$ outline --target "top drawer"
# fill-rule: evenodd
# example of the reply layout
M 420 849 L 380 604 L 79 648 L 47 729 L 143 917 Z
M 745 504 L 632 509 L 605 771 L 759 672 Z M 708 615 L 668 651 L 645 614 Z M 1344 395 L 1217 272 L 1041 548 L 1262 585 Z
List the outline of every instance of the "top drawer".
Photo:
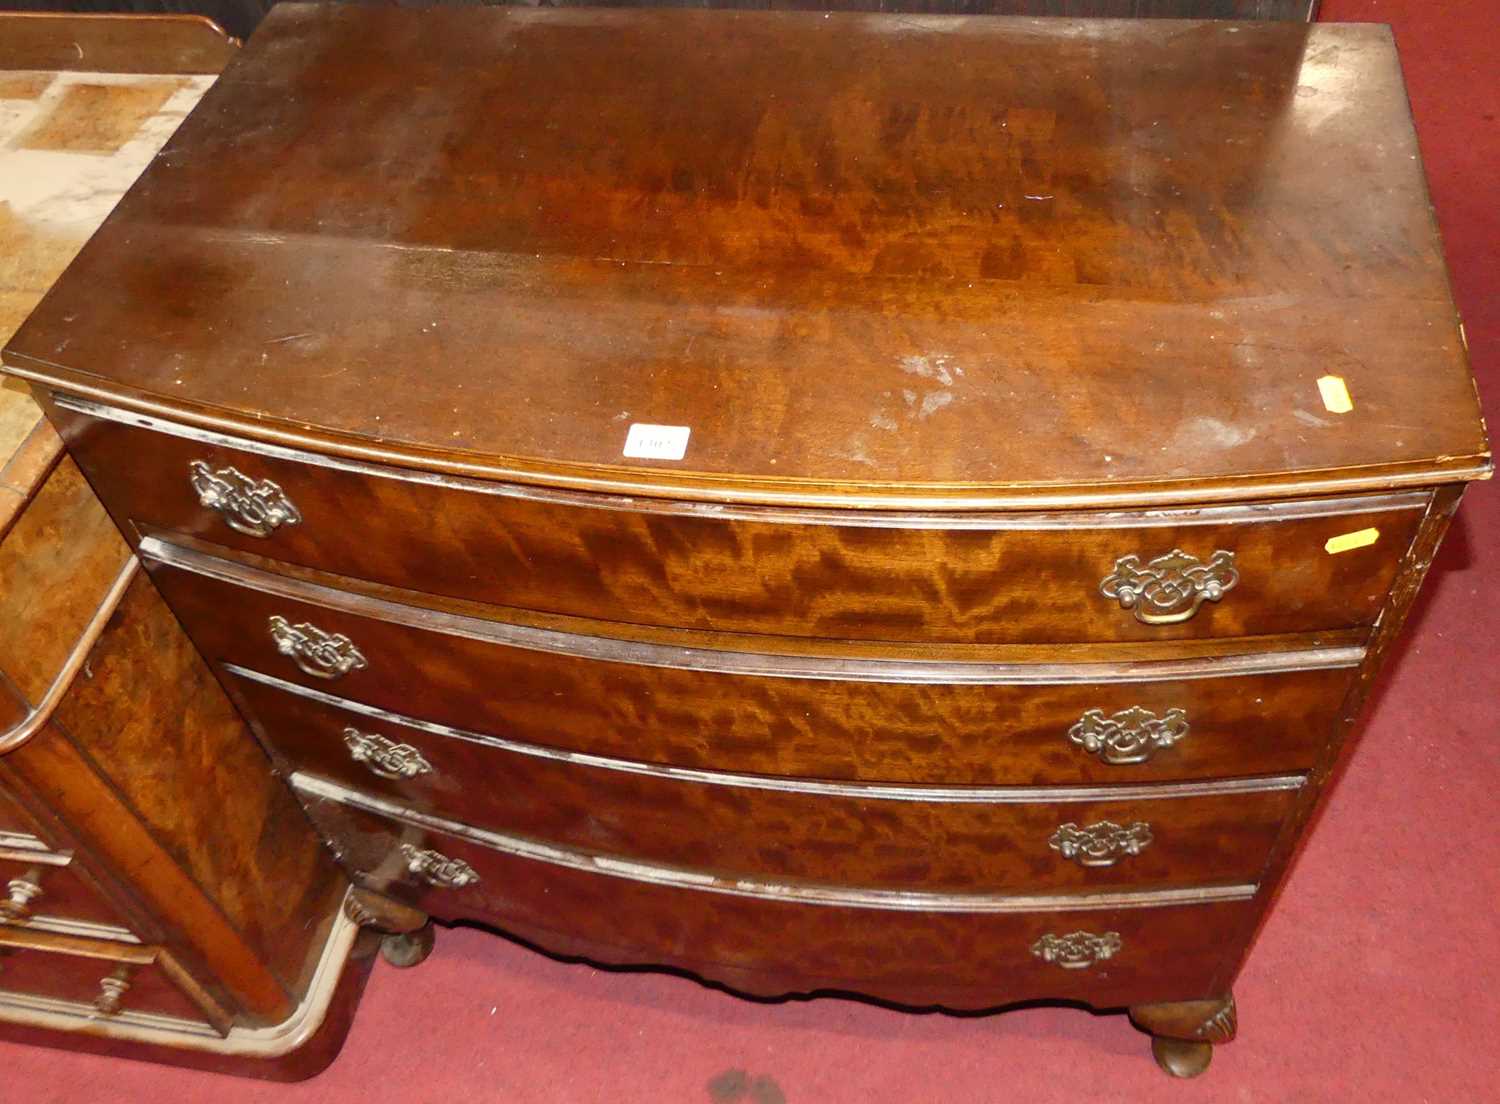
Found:
M 1072 643 L 1240 636 L 1354 628 L 1373 623 L 1424 510 L 1425 493 L 1133 514 L 906 515 L 720 506 L 599 496 L 452 479 L 317 458 L 256 444 L 253 451 L 221 438 L 65 399 L 53 412 L 74 455 L 117 520 L 188 535 L 289 563 L 412 590 L 546 612 L 671 627 L 847 639 L 971 643 Z M 1337 538 L 1371 530 L 1342 551 Z

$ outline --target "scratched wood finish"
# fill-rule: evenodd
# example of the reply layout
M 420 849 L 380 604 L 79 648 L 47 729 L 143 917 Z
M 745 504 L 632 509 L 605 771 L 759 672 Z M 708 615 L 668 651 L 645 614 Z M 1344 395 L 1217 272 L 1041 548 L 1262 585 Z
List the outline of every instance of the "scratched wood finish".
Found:
M 872 887 L 1041 892 L 1107 887 L 1256 882 L 1291 799 L 1291 791 L 1166 799 L 1001 804 L 882 799 L 769 790 L 668 779 L 523 755 L 352 714 L 241 680 L 234 688 L 260 733 L 290 771 L 307 771 L 356 789 L 389 796 L 401 805 L 491 830 L 606 854 L 722 873 Z M 1122 856 L 1114 867 L 1085 868 L 1061 856 L 1048 842 L 1062 823 L 1087 824 L 1148 822 L 1153 841 L 1139 856 Z M 415 747 L 431 770 L 410 780 L 384 778 L 352 759 L 343 734 L 348 727 Z
M 1155 640 L 1281 633 L 1370 625 L 1381 606 L 1399 556 L 1421 516 L 1420 503 L 1400 509 L 1226 525 L 1192 524 L 1090 529 L 938 528 L 915 521 L 899 529 L 840 523 L 794 524 L 768 515 L 760 520 L 654 514 L 628 508 L 636 504 L 600 496 L 592 508 L 431 486 L 290 462 L 86 418 L 54 407 L 71 450 L 120 521 L 166 529 L 294 564 L 433 593 L 557 613 L 686 628 L 860 639 L 971 642 Z M 1120 556 L 1136 554 L 1144 561 L 1179 548 L 1206 560 L 1220 548 L 1234 553 L 1241 580 L 1234 590 L 1178 626 L 1146 626 L 1098 591 Z M 237 533 L 198 501 L 187 477 L 194 460 L 275 482 L 295 504 L 303 520 L 262 538 Z M 1328 539 L 1368 526 L 1380 529 L 1378 543 L 1333 556 L 1324 551 Z
M 1033 998 L 1075 999 L 1104 1008 L 1171 994 L 1208 991 L 1227 951 L 1214 932 L 1244 909 L 1238 904 L 1022 914 L 946 914 L 799 905 L 668 887 L 571 870 L 498 853 L 468 841 L 400 824 L 327 801 L 313 800 L 308 812 L 345 853 L 345 861 L 367 886 L 418 906 L 440 918 L 481 918 L 556 952 L 612 963 L 677 966 L 751 994 L 770 996 L 824 990 L 852 992 L 913 1005 L 982 1009 Z M 1124 945 L 1116 956 L 1095 970 L 1069 970 L 1038 961 L 1028 949 L 1044 932 L 1066 933 L 1119 931 Z M 402 842 L 465 860 L 479 873 L 480 882 L 455 890 L 434 889 L 407 873 Z
M 1302 769 L 1323 740 L 1350 671 L 1340 669 L 1213 679 L 1013 686 L 875 683 L 728 675 L 557 656 L 395 625 L 248 589 L 155 564 L 152 577 L 207 656 L 312 688 L 421 718 L 554 747 L 675 765 L 818 777 L 1000 784 L 1137 781 Z M 1138 705 L 1159 712 L 1182 707 L 1196 730 L 1143 766 L 1108 766 L 1069 742 L 1067 732 L 1089 708 L 1111 714 Z M 345 635 L 366 655 L 367 666 L 332 681 L 307 675 L 278 651 L 267 627 L 272 615 Z
M 834 498 L 890 507 L 935 494 L 953 509 L 971 500 L 1240 498 L 1479 475 L 1489 457 L 1389 29 L 1368 25 L 1110 23 L 818 13 L 477 9 L 280 5 L 214 87 L 5 350 L 9 370 L 57 389 L 109 395 L 161 414 L 403 463 L 536 482 L 732 500 Z M 621 456 L 631 422 L 691 427 L 682 463 Z M 1345 377 L 1356 405 L 1347 415 L 1325 410 L 1315 381 L 1329 372 Z

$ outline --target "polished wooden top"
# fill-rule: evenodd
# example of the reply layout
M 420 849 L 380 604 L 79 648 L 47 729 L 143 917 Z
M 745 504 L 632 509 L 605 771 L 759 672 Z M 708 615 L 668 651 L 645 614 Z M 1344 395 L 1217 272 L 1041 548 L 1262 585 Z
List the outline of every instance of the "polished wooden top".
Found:
M 707 11 L 369 8 L 280 4 L 5 352 L 6 364 L 28 377 L 181 421 L 393 463 L 539 483 L 711 498 L 944 507 L 1247 497 L 1473 477 L 1487 467 L 1487 449 L 1390 33 L 1380 26 L 1050 20 Z M 691 427 L 682 461 L 623 458 L 632 422 Z M 1353 409 L 1329 410 L 1317 382 L 1329 374 L 1345 382 Z

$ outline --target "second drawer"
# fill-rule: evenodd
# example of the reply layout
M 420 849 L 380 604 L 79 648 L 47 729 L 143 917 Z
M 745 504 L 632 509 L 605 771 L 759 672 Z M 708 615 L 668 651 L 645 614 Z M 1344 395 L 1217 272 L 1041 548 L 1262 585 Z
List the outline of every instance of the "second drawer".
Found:
M 887 888 L 905 887 L 990 892 L 1257 882 L 1300 781 L 1298 777 L 1215 784 L 1089 788 L 920 787 L 831 782 L 668 768 L 629 760 L 599 759 L 437 727 L 326 698 L 313 699 L 253 677 L 237 677 L 234 688 L 259 732 L 288 768 L 384 796 L 406 808 L 583 852 L 710 871 L 722 877 L 753 876 Z
M 178 556 L 177 563 L 147 559 L 154 580 L 205 656 L 403 714 L 555 748 L 675 766 L 806 777 L 951 784 L 1119 783 L 1291 773 L 1311 768 L 1333 728 L 1360 649 L 1345 648 L 1176 662 L 1065 665 L 941 663 L 753 655 L 549 633 L 370 599 L 205 557 Z

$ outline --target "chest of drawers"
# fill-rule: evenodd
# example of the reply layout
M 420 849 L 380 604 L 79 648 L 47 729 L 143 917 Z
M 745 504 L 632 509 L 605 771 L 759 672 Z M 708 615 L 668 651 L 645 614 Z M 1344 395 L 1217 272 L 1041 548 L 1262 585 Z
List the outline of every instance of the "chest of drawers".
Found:
M 7 379 L 0 388 L 0 1039 L 268 1078 L 305 1078 L 328 1065 L 343 1039 L 372 961 L 374 935 L 360 931 L 340 908 L 349 886 L 229 702 L 23 385 Z M 0 336 L 19 324 L 234 51 L 217 27 L 194 17 L 79 17 L 4 13 L 0 26 Z M 7 1056 L 0 1097 L 51 1096 L 10 1067 Z
M 1195 1074 L 1236 1030 L 1231 983 L 1464 488 L 1491 466 L 1389 36 L 1382 28 L 1057 22 L 729 13 L 364 10 L 280 5 L 5 352 L 7 370 L 34 385 L 80 466 L 359 888 L 353 911 L 417 960 L 431 943 L 426 919 L 483 921 L 561 954 L 681 968 L 747 993 L 850 992 L 915 1006 L 979 1009 L 1048 998 L 1129 1010 L 1170 1073 Z

